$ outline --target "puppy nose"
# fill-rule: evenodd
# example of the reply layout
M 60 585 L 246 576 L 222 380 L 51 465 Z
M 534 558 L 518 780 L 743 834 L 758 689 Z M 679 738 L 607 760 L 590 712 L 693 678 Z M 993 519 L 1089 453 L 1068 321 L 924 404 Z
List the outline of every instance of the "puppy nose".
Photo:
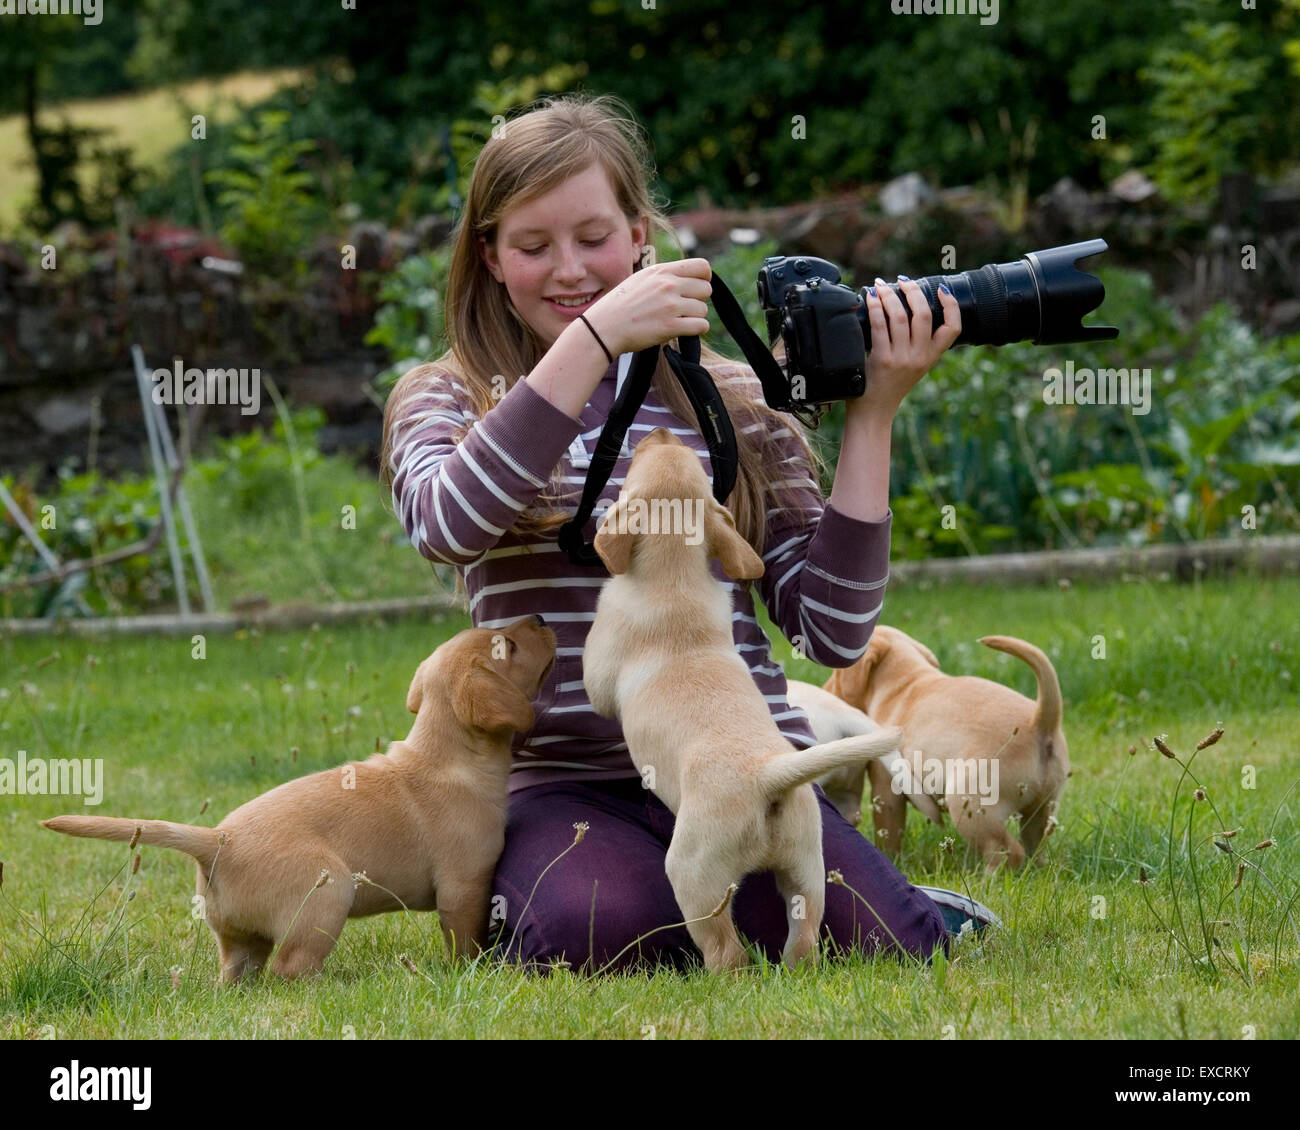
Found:
M 540 625 L 545 625 L 545 621 L 542 615 L 538 614 L 534 614 L 534 618 L 536 622 Z

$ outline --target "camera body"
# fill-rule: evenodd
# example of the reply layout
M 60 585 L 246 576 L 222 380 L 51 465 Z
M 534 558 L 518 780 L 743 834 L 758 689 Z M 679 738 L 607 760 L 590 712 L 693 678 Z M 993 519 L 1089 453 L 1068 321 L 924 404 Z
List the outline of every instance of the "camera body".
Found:
M 758 276 L 758 294 L 766 315 L 769 340 L 775 342 L 778 333 L 784 342 L 787 362 L 787 379 L 791 385 L 791 404 L 813 406 L 860 397 L 865 391 L 866 346 L 859 311 L 865 312 L 865 298 L 840 282 L 840 270 L 827 260 L 808 256 L 766 258 Z

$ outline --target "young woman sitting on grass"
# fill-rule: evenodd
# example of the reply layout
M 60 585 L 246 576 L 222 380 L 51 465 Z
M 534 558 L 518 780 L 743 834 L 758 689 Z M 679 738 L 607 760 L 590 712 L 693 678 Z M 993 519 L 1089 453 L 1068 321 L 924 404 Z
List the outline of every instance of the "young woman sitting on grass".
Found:
M 555 542 L 558 528 L 575 514 L 593 449 L 635 351 L 706 332 L 711 270 L 702 258 L 654 264 L 652 232 L 672 237 L 672 225 L 650 196 L 647 149 L 632 116 L 612 97 L 565 96 L 508 121 L 478 156 L 455 237 L 446 295 L 448 351 L 400 379 L 385 408 L 382 474 L 403 527 L 421 555 L 456 568 L 475 627 L 497 627 L 538 612 L 559 636 L 556 666 L 535 707 L 535 726 L 514 738 L 509 819 L 493 890 L 504 913 L 498 946 L 510 960 L 596 969 L 699 960 L 663 869 L 674 816 L 641 782 L 616 721 L 595 715 L 582 687 L 582 650 L 606 571 L 573 565 Z M 816 663 L 844 668 L 863 655 L 882 602 L 888 571 L 891 518 L 887 500 L 891 421 L 903 397 L 959 335 L 956 299 L 944 295 L 945 323 L 932 334 L 928 309 L 914 283 L 903 282 L 915 319 L 886 286 L 868 298 L 873 344 L 865 396 L 848 403 L 843 443 L 829 500 L 818 489 L 819 464 L 794 417 L 768 408 L 754 372 L 702 344 L 702 362 L 715 380 L 736 429 L 740 472 L 726 506 L 767 568 L 758 586 L 771 620 Z M 895 947 L 925 958 L 965 920 L 988 921 L 989 912 L 958 895 L 916 888 L 817 791 L 822 810 L 825 867 L 840 872 L 846 885 L 829 887 L 822 933 L 840 952 Z M 805 714 L 788 706 L 785 677 L 755 616 L 750 584 L 731 581 L 715 567 L 716 577 L 732 589 L 735 643 L 783 734 L 800 749 L 817 744 Z M 639 437 L 667 426 L 712 466 L 688 402 L 663 356 L 601 499 L 615 499 Z M 771 874 L 750 875 L 732 901 L 736 925 L 751 942 L 777 961 L 787 933 L 786 911 Z

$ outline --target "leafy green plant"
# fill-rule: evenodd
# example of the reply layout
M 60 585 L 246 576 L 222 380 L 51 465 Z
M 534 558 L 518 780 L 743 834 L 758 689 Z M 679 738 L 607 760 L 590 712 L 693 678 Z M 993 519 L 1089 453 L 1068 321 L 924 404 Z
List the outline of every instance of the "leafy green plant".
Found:
M 1240 28 L 1233 22 L 1207 23 L 1197 19 L 1182 24 L 1178 45 L 1164 45 L 1155 52 L 1151 65 L 1138 73 L 1155 88 L 1150 111 L 1154 123 L 1151 135 L 1157 154 L 1148 171 L 1167 199 L 1178 204 L 1212 205 L 1221 176 L 1244 166 L 1243 148 L 1256 138 L 1257 121 L 1253 115 L 1245 112 L 1246 96 L 1256 91 L 1267 69 L 1266 59 L 1242 57 Z
M 276 110 L 259 112 L 254 123 L 236 126 L 237 143 L 231 147 L 230 154 L 244 166 L 217 169 L 206 173 L 206 180 L 223 188 L 217 202 L 228 214 L 221 236 L 237 249 L 248 269 L 267 279 L 300 283 L 308 270 L 301 257 L 302 247 L 326 220 L 326 210 L 311 189 L 312 177 L 298 167 L 302 158 L 318 148 L 313 141 L 288 139 L 286 128 L 288 113 Z
M 1013 527 L 984 523 L 976 510 L 967 503 L 947 504 L 936 502 L 936 495 L 920 483 L 914 483 L 907 493 L 891 497 L 892 523 L 892 557 L 903 559 L 920 559 L 995 552 L 1016 535 Z M 945 514 L 945 505 L 952 507 Z
M 57 126 L 41 126 L 36 134 L 33 160 L 40 182 L 40 193 L 22 211 L 21 222 L 36 233 L 47 233 L 63 220 L 72 220 L 92 228 L 109 226 L 115 222 L 116 209 L 122 201 L 132 199 L 145 180 L 145 174 L 137 165 L 130 147 L 110 144 L 111 131 L 101 127 L 77 126 L 66 119 Z
M 986 180 L 995 212 L 1003 228 L 1010 233 L 1019 233 L 1023 228 L 1029 212 L 1029 183 L 1039 124 L 1038 116 L 1030 116 L 1019 134 L 1013 128 L 1007 106 L 1000 106 L 997 113 L 1001 142 L 998 148 L 1007 153 L 1005 184 L 995 173 Z M 971 118 L 972 133 L 978 141 L 984 142 L 984 134 L 976 118 Z
M 382 397 L 386 397 L 397 380 L 413 366 L 430 359 L 445 348 L 445 290 L 451 255 L 451 246 L 443 246 L 430 251 L 409 256 L 384 278 L 379 289 L 380 306 L 376 312 L 374 325 L 366 335 L 365 343 L 384 346 L 392 363 L 375 377 L 373 384 Z
M 1063 472 L 1053 476 L 1051 500 L 1061 514 L 1068 518 L 1084 541 L 1095 541 L 1104 530 L 1118 528 L 1127 531 L 1126 541 L 1137 544 L 1157 538 L 1164 528 L 1168 497 L 1134 464 L 1105 463 L 1085 470 Z
M 1300 455 L 1287 440 L 1300 413 L 1300 336 L 1263 342 L 1225 306 L 1215 307 L 1188 328 L 1171 305 L 1154 294 L 1150 277 L 1134 271 L 1100 271 L 1108 292 L 1103 312 L 1121 328 L 1117 341 L 1045 350 L 1028 344 L 954 349 L 906 398 L 895 433 L 894 495 L 907 495 L 917 483 L 939 483 L 944 504 L 970 504 L 984 523 L 1016 530 L 1014 549 L 1066 544 L 1115 544 L 1225 536 L 1239 526 L 1245 506 L 1252 506 L 1271 532 L 1300 528 Z M 1137 416 L 1125 405 L 1045 404 L 1043 373 L 1069 360 L 1078 368 L 1150 368 L 1149 412 Z
M 293 458 L 287 442 L 285 423 L 277 418 L 269 438 L 260 427 L 243 434 L 215 438 L 213 456 L 195 463 L 195 469 L 202 479 L 232 499 L 244 513 L 260 513 L 271 507 L 279 507 L 293 472 Z M 292 422 L 300 464 L 306 472 L 319 465 L 322 459 L 317 438 L 325 419 L 323 410 L 314 406 L 292 412 Z
M 1194 329 L 1195 349 L 1185 364 L 1180 364 L 1166 396 L 1170 417 L 1167 437 L 1155 444 L 1168 461 L 1173 476 L 1175 503 L 1192 513 L 1191 527 L 1196 536 L 1211 536 L 1241 520 L 1244 506 L 1250 505 L 1288 526 L 1299 520 L 1294 501 L 1300 488 L 1300 452 L 1294 442 L 1295 423 L 1300 413 L 1300 342 L 1296 338 L 1262 341 L 1222 303 L 1203 316 Z
M 145 539 L 159 518 L 157 487 L 153 479 L 128 476 L 114 482 L 95 472 L 77 475 L 66 469 L 60 471 L 57 493 L 45 499 L 38 498 L 29 483 L 7 475 L 4 481 L 48 548 L 64 563 L 115 551 Z M 152 556 L 136 555 L 96 569 L 92 578 L 75 577 L 66 582 L 14 589 L 0 595 L 0 606 L 5 616 L 48 616 L 62 609 L 61 593 L 84 591 L 85 600 L 96 613 L 107 614 L 154 605 L 173 596 L 173 584 L 165 548 L 160 538 Z M 0 583 L 45 573 L 49 566 L 6 513 L 0 523 Z
M 1291 73 L 1296 77 L 1300 77 L 1300 37 L 1286 39 L 1283 45 L 1283 53 L 1289 61 Z M 1300 15 L 1300 0 L 1281 0 L 1280 8 L 1290 16 L 1289 26 L 1293 30 Z

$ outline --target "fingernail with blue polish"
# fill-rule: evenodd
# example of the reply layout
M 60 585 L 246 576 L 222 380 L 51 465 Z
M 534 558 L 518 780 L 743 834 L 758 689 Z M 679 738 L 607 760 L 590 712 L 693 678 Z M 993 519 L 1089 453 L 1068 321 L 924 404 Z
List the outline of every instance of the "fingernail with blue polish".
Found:
M 951 291 L 946 284 L 942 283 L 939 286 L 939 290 L 946 294 L 951 295 Z
M 873 297 L 878 297 L 876 291 L 875 286 L 868 288 L 868 293 Z
M 899 281 L 911 281 L 909 277 L 901 274 L 897 277 Z

